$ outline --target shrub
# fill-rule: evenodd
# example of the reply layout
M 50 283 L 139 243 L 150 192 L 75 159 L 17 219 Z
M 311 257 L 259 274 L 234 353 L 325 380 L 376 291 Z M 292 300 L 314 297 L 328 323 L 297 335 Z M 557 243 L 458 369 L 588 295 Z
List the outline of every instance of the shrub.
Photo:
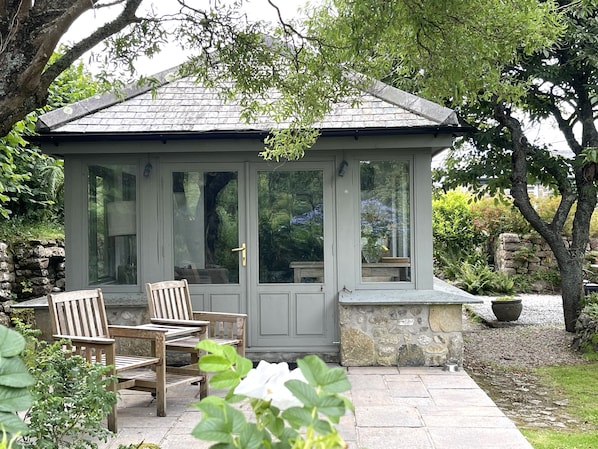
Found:
M 29 374 L 25 364 L 20 356 L 25 348 L 25 340 L 19 333 L 4 326 L 0 325 L 0 430 L 2 434 L 2 444 L 6 447 L 12 446 L 13 435 L 26 432 L 27 428 L 24 422 L 15 413 L 24 410 L 31 406 L 32 398 L 28 388 L 35 382 Z
M 203 371 L 214 373 L 209 380 L 211 386 L 228 390 L 225 397 L 211 395 L 202 399 L 195 407 L 202 411 L 201 420 L 192 433 L 198 439 L 214 442 L 213 448 L 263 448 L 345 448 L 346 444 L 334 426 L 348 410 L 354 410 L 351 402 L 340 394 L 351 388 L 344 369 L 330 368 L 318 357 L 312 354 L 296 361 L 299 367 L 291 372 L 286 363 L 272 364 L 262 361 L 254 370 L 250 360 L 238 355 L 233 347 L 217 344 L 209 340 L 202 340 L 197 347 L 209 353 L 200 359 L 199 364 Z M 252 412 L 248 420 L 247 413 L 232 405 L 242 401 L 250 407 Z
M 512 204 L 493 197 L 484 197 L 470 204 L 470 211 L 474 221 L 475 228 L 484 233 L 493 241 L 502 233 L 509 233 L 526 234 L 531 232 L 531 227 L 516 207 Z
M 107 376 L 109 369 L 104 365 L 89 363 L 82 357 L 75 355 L 65 356 L 63 346 L 66 342 L 48 343 L 37 338 L 38 331 L 32 330 L 21 323 L 17 323 L 17 329 L 25 336 L 27 343 L 23 357 L 35 382 L 31 390 L 33 401 L 31 408 L 24 414 L 29 426 L 28 433 L 21 438 L 20 444 L 23 449 L 44 448 L 50 449 L 59 448 L 70 448 L 74 449 L 97 448 L 94 438 L 105 441 L 110 433 L 102 424 L 104 417 L 109 414 L 116 399 L 115 393 L 105 389 L 113 379 Z
M 470 293 L 480 295 L 489 294 L 511 294 L 514 290 L 514 281 L 505 273 L 493 271 L 492 267 L 485 263 L 464 263 L 458 275 L 458 280 L 457 285 L 464 290 Z
M 452 191 L 445 194 L 436 196 L 433 201 L 433 221 L 434 255 L 436 268 L 444 272 L 445 278 L 454 279 L 456 268 L 465 261 L 475 263 L 483 259 L 481 247 L 486 238 L 482 231 L 475 228 L 473 218 L 469 206 L 471 198 L 467 193 Z

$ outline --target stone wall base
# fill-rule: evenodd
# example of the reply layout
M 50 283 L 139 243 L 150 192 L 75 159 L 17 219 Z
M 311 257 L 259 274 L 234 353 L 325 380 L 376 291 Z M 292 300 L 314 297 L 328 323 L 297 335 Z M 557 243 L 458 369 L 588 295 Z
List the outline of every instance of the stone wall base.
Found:
M 461 366 L 463 361 L 462 308 L 461 304 L 408 304 L 386 305 L 355 305 L 339 304 L 340 334 L 340 363 L 345 366 L 424 366 L 428 367 L 443 366 L 448 363 L 455 363 Z

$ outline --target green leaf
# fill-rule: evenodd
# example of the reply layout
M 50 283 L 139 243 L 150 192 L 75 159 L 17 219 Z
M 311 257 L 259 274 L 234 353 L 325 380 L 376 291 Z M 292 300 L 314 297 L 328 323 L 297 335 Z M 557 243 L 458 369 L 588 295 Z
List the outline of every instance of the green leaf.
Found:
M 204 398 L 199 402 L 194 404 L 194 407 L 202 411 L 205 415 L 210 416 L 224 417 L 224 409 L 226 402 L 222 397 L 214 395 L 209 395 Z
M 248 449 L 260 449 L 265 447 L 265 441 L 270 442 L 271 440 L 270 436 L 267 432 L 263 430 L 259 430 L 257 426 L 253 423 L 247 423 L 243 428 L 239 434 L 239 443 L 241 448 Z
M 227 370 L 233 367 L 231 363 L 227 358 L 220 355 L 212 354 L 208 354 L 201 357 L 199 361 L 199 366 L 202 371 L 209 372 L 218 372 Z
M 226 371 L 218 372 L 210 377 L 209 382 L 210 386 L 217 389 L 227 389 L 236 387 L 240 382 L 241 378 L 239 373 L 232 371 L 228 370 Z
M 13 357 L 18 355 L 24 350 L 25 344 L 25 340 L 22 335 L 15 331 L 4 326 L 0 326 L 0 357 Z
M 233 443 L 232 430 L 232 426 L 223 420 L 216 418 L 202 418 L 201 422 L 193 429 L 192 434 L 196 438 L 207 441 L 213 441 L 223 443 Z
M 314 430 L 318 433 L 322 435 L 326 435 L 335 434 L 337 433 L 336 429 L 332 426 L 330 422 L 320 419 L 316 419 L 313 424 Z
M 198 349 L 200 349 L 212 354 L 224 356 L 224 351 L 223 346 L 209 339 L 200 340 L 196 347 Z
M 25 363 L 20 358 L 14 357 L 9 358 L 0 358 L 0 385 L 16 388 L 23 388 L 31 386 L 34 384 L 34 379 L 29 373 Z
M 0 411 L 9 412 L 19 411 L 28 409 L 33 403 L 30 393 L 27 389 L 19 388 L 0 388 Z
M 18 433 L 23 434 L 27 433 L 28 428 L 26 424 L 14 413 L 8 412 L 0 412 L 0 428 L 3 427 L 5 432 L 13 435 Z
M 305 407 L 311 408 L 319 406 L 319 398 L 317 393 L 314 387 L 303 382 L 298 380 L 288 380 L 284 385 L 290 390 L 293 395 L 303 403 Z
M 236 368 L 239 375 L 243 378 L 246 376 L 253 367 L 253 365 L 252 361 L 248 359 L 243 357 L 239 357 L 237 361 Z
M 298 365 L 304 375 L 310 384 L 321 387 L 327 392 L 334 393 L 338 393 L 350 390 L 350 384 L 347 378 L 345 370 L 339 367 L 331 368 L 326 365 L 318 356 L 312 355 L 297 360 Z
M 291 407 L 283 412 L 282 416 L 293 428 L 298 429 L 302 427 L 310 426 L 313 422 L 313 418 L 311 412 L 304 408 L 295 407 Z
M 223 353 L 222 355 L 233 364 L 237 363 L 237 360 L 239 357 L 235 347 L 228 345 L 221 345 L 222 347 Z
M 346 411 L 345 399 L 330 395 L 325 397 L 321 398 L 318 406 L 318 412 L 319 412 L 328 417 L 335 422 L 338 422 L 338 417 L 345 415 Z

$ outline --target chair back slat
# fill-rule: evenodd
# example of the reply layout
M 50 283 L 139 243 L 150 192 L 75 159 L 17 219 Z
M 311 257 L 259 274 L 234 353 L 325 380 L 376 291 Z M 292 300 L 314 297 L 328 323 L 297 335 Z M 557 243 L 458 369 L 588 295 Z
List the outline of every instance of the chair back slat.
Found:
M 187 280 L 183 280 L 158 282 L 151 284 L 146 284 L 146 290 L 149 302 L 150 318 L 184 320 L 191 320 L 193 315 Z
M 108 326 L 102 294 L 100 288 L 95 290 L 86 290 L 53 294 L 48 294 L 48 301 L 51 318 L 52 332 L 56 334 L 86 337 L 109 337 Z

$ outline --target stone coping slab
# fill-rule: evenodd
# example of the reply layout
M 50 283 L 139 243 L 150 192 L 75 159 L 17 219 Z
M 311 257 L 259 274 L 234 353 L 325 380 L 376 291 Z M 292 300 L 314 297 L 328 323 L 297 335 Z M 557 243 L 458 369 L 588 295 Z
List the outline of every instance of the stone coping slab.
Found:
M 339 304 L 348 306 L 355 305 L 390 305 L 394 304 L 407 305 L 446 305 L 469 304 L 475 304 L 482 303 L 484 300 L 471 296 L 472 297 L 458 295 L 444 291 L 432 290 L 360 290 L 351 292 L 341 292 L 339 295 Z

